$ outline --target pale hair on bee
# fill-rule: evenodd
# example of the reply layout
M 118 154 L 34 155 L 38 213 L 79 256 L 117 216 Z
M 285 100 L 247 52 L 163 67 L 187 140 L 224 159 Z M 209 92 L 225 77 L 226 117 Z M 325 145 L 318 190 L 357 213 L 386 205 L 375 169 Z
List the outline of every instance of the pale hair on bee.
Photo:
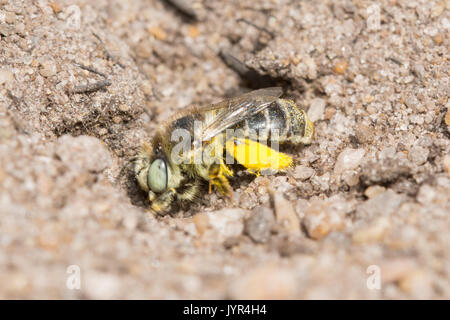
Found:
M 272 146 L 285 143 L 298 144 L 310 144 L 314 135 L 314 125 L 308 118 L 304 110 L 298 107 L 292 100 L 280 98 L 282 90 L 279 86 L 257 90 L 204 107 L 190 106 L 168 120 L 159 128 L 150 143 L 144 142 L 134 162 L 135 174 L 139 185 L 148 195 L 151 210 L 158 214 L 166 214 L 174 201 L 192 201 L 201 195 L 202 186 L 208 184 L 210 193 L 213 187 L 223 194 L 230 197 L 232 190 L 228 180 L 234 173 L 228 165 L 230 158 L 246 168 L 249 173 L 258 175 L 262 170 L 269 169 L 276 172 L 283 171 L 292 166 L 292 157 L 279 151 Z M 185 136 L 189 137 L 188 144 L 183 146 L 180 162 L 180 141 L 172 136 L 175 130 L 179 130 L 175 137 Z M 198 154 L 202 155 L 199 162 Z M 271 146 L 267 145 L 270 140 Z

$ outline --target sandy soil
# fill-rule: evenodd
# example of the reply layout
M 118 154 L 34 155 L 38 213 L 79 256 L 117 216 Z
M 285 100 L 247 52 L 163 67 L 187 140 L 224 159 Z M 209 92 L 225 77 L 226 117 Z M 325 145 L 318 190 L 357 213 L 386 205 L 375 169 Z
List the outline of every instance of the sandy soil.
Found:
M 449 55 L 450 1 L 351 0 L 295 1 L 282 0 L 184 1 L 190 9 L 186 14 L 163 0 L 70 0 L 0 0 L 0 298 L 58 298 L 67 299 L 126 298 L 198 299 L 203 298 L 286 299 L 309 298 L 341 299 L 450 298 L 450 148 Z M 255 88 L 278 85 L 306 111 L 316 125 L 316 136 L 312 145 L 286 149 L 295 157 L 295 167 L 284 174 L 255 177 L 243 174 L 233 182 L 234 196 L 232 202 L 213 194 L 160 219 L 149 214 L 145 194 L 138 189 L 129 163 L 143 140 L 149 139 L 162 121 L 188 104 L 208 104 Z

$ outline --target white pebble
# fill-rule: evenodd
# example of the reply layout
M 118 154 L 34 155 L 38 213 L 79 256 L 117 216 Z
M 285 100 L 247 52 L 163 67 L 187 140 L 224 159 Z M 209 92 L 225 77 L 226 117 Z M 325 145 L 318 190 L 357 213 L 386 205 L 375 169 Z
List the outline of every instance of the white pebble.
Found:
M 324 119 L 324 115 L 325 105 L 326 105 L 325 100 L 318 98 L 316 98 L 311 101 L 310 107 L 307 113 L 308 117 L 310 121 L 314 122 L 318 120 L 322 120 Z
M 338 156 L 334 171 L 336 174 L 340 174 L 346 170 L 351 170 L 357 168 L 361 162 L 365 154 L 365 150 L 363 149 L 357 149 L 347 148 Z
M 410 150 L 409 155 L 409 159 L 414 163 L 417 165 L 421 165 L 425 163 L 427 160 L 429 154 L 429 150 L 425 148 L 419 146 L 415 146 Z
M 293 174 L 293 176 L 294 178 L 302 181 L 309 179 L 315 172 L 315 170 L 309 167 L 300 165 L 296 167 Z

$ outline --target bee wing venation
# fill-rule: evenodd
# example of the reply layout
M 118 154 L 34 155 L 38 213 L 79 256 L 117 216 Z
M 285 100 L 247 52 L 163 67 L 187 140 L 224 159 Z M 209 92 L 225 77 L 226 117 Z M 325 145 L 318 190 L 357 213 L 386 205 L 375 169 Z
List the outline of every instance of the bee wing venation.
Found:
M 279 87 L 272 87 L 252 91 L 243 95 L 216 103 L 205 109 L 208 110 L 217 110 L 221 109 L 215 118 L 204 130 L 202 136 L 202 141 L 207 141 L 225 130 L 247 118 L 262 111 L 279 98 L 282 94 L 282 89 Z

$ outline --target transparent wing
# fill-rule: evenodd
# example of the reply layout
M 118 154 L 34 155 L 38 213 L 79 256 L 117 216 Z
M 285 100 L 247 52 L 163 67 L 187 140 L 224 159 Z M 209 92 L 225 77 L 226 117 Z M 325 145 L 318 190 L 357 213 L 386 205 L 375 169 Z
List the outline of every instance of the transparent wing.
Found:
M 219 110 L 219 111 L 214 121 L 207 126 L 203 132 L 202 141 L 206 141 L 210 139 L 225 130 L 247 118 L 262 111 L 279 98 L 282 94 L 282 89 L 279 87 L 271 87 L 252 91 L 237 97 L 222 101 L 204 109 L 205 111 L 212 110 Z

